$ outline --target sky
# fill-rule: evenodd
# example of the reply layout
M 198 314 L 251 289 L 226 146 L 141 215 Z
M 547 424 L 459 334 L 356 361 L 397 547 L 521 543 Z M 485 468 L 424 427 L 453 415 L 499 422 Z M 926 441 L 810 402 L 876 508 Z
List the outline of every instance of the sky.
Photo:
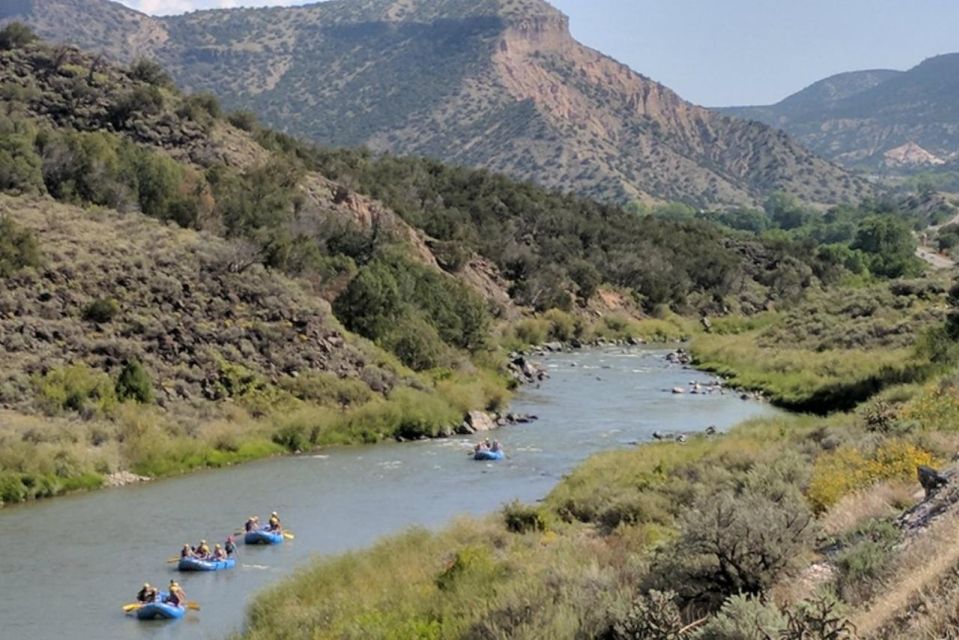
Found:
M 570 17 L 571 29 L 576 39 L 615 58 L 639 72 L 674 89 L 687 100 L 707 106 L 722 106 L 773 103 L 820 79 L 839 72 L 879 68 L 906 69 L 933 55 L 959 51 L 959 0 L 549 0 Z M 124 4 L 152 14 L 172 14 L 197 9 L 248 6 L 307 4 L 302 0 L 121 0 Z

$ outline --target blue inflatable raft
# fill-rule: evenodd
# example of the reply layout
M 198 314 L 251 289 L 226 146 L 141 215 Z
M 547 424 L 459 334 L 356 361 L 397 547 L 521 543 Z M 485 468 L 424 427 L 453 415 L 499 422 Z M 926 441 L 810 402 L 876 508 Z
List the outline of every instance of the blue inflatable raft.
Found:
M 260 529 L 258 530 L 250 531 L 245 534 L 244 539 L 245 544 L 251 545 L 260 544 L 278 544 L 282 543 L 284 539 L 282 534 L 265 529 Z
M 474 460 L 487 461 L 493 461 L 502 460 L 505 456 L 505 452 L 502 450 L 495 451 L 485 450 L 474 452 Z
M 179 571 L 215 571 L 234 568 L 236 564 L 235 558 L 228 558 L 225 560 L 206 560 L 195 558 L 181 558 L 177 567 Z
M 165 592 L 161 592 L 156 602 L 145 604 L 136 610 L 136 617 L 140 620 L 173 619 L 177 619 L 182 618 L 185 614 L 186 608 L 162 602 L 169 595 Z

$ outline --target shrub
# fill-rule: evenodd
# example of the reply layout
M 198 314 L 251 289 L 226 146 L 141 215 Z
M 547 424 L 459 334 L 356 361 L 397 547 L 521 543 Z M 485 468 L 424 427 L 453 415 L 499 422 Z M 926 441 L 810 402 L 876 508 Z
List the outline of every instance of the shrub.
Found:
M 474 588 L 483 584 L 491 582 L 501 571 L 496 561 L 487 547 L 478 545 L 467 545 L 456 552 L 443 570 L 436 578 L 436 585 L 443 591 L 451 591 L 458 588 L 470 587 Z
M 117 396 L 120 401 L 132 400 L 142 404 L 153 403 L 154 393 L 151 379 L 141 363 L 136 358 L 126 362 L 118 377 L 115 387 Z
M 786 628 L 780 633 L 779 640 L 805 640 L 811 638 L 818 640 L 854 640 L 857 636 L 855 626 L 842 615 L 840 605 L 834 600 L 826 595 L 817 599 L 802 603 L 797 607 L 786 612 L 787 620 Z
M 508 530 L 512 532 L 522 534 L 532 532 L 541 532 L 547 530 L 547 522 L 545 514 L 543 510 L 534 506 L 523 505 L 516 500 L 504 506 L 502 511 L 504 522 Z
M 205 92 L 188 95 L 177 109 L 177 114 L 205 126 L 209 126 L 213 121 L 221 116 L 222 112 L 219 101 L 215 95 Z
M 174 86 L 172 78 L 160 64 L 155 61 L 145 58 L 137 58 L 131 65 L 129 69 L 129 74 L 131 78 L 159 87 L 170 87 Z
M 0 278 L 5 278 L 26 267 L 37 267 L 40 263 L 40 254 L 37 242 L 32 232 L 21 228 L 10 219 L 6 217 L 0 217 Z
M 35 380 L 40 405 L 50 413 L 58 413 L 64 411 L 74 411 L 82 414 L 93 415 L 110 410 L 116 403 L 115 385 L 107 374 L 82 365 L 75 365 L 51 370 Z
M 0 50 L 9 50 L 21 48 L 37 40 L 37 37 L 31 28 L 19 21 L 14 21 L 5 26 L 0 32 Z
M 875 519 L 866 522 L 846 537 L 846 545 L 836 557 L 835 564 L 839 572 L 837 584 L 840 593 L 845 601 L 856 604 L 866 601 L 876 592 L 889 569 L 889 563 L 893 556 L 893 550 L 900 538 L 900 530 L 888 521 Z
M 244 110 L 239 110 L 230 113 L 227 118 L 231 125 L 242 130 L 249 132 L 253 132 L 258 127 L 258 121 L 256 116 L 253 112 Z
M 116 317 L 120 310 L 119 304 L 113 298 L 101 298 L 95 300 L 86 306 L 83 310 L 83 320 L 97 324 L 105 324 L 110 322 Z
M 931 454 L 904 440 L 894 438 L 884 443 L 872 454 L 867 456 L 855 448 L 844 446 L 834 451 L 823 454 L 816 460 L 806 494 L 807 499 L 817 513 L 824 511 L 844 496 L 856 490 L 864 488 L 881 480 L 913 478 L 919 465 L 935 465 Z
M 769 497 L 758 490 L 748 490 L 740 494 L 727 489 L 720 494 L 703 497 L 685 514 L 679 538 L 666 551 L 659 575 L 664 576 L 668 584 L 675 584 L 682 595 L 717 605 L 727 597 L 738 594 L 761 595 L 798 562 L 798 557 L 814 534 L 814 521 L 811 513 L 798 496 Z
M 763 603 L 759 598 L 737 595 L 726 600 L 722 607 L 695 636 L 696 640 L 767 640 L 777 638 L 786 625 L 786 618 L 776 607 Z
M 21 121 L 0 117 L 0 190 L 19 194 L 43 191 L 42 162 L 35 149 L 36 134 L 32 127 Z
M 613 640 L 631 640 L 639 638 L 646 640 L 681 640 L 682 636 L 680 632 L 684 627 L 682 617 L 675 601 L 676 597 L 675 593 L 652 590 L 646 594 L 636 597 L 614 623 L 612 636 Z

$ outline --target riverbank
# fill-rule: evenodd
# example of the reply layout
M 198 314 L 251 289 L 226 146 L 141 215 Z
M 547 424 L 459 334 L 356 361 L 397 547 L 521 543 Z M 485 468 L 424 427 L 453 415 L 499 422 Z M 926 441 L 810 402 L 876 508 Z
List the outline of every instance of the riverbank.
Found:
M 686 338 L 693 322 L 674 315 L 665 320 L 639 319 L 620 312 L 592 320 L 554 310 L 536 318 L 528 318 L 501 326 L 495 341 L 501 345 L 460 370 L 439 369 L 416 374 L 357 339 L 357 345 L 380 358 L 376 365 L 403 383 L 384 393 L 374 392 L 369 381 L 307 373 L 281 387 L 242 371 L 229 371 L 231 399 L 212 407 L 174 403 L 167 407 L 126 402 L 86 415 L 41 416 L 9 411 L 0 413 L 0 505 L 117 485 L 116 479 L 168 477 L 206 468 L 220 468 L 273 456 L 314 451 L 324 447 L 449 436 L 454 433 L 481 431 L 510 423 L 507 408 L 516 384 L 540 383 L 548 373 L 536 364 L 535 356 L 506 356 L 507 348 L 520 348 L 543 355 L 559 344 L 575 346 L 634 345 Z
M 774 638 L 790 623 L 808 631 L 827 621 L 839 632 L 848 625 L 842 611 L 867 610 L 882 591 L 882 577 L 904 572 L 898 544 L 908 534 L 896 525 L 896 516 L 919 501 L 916 467 L 944 465 L 959 447 L 959 376 L 948 349 L 935 349 L 944 306 L 941 294 L 920 284 L 905 287 L 890 285 L 812 298 L 792 311 L 757 318 L 713 320 L 710 332 L 694 336 L 691 349 L 698 361 L 725 367 L 731 384 L 759 388 L 781 403 L 817 409 L 822 415 L 788 415 L 749 421 L 720 436 L 703 435 L 594 455 L 563 480 L 537 505 L 508 504 L 497 517 L 461 521 L 438 533 L 416 531 L 382 541 L 366 552 L 319 560 L 261 596 L 248 613 L 245 640 L 285 637 L 511 637 L 650 637 L 653 628 L 676 635 L 681 629 L 702 628 L 707 637 L 734 637 L 760 628 Z M 903 587 L 902 608 L 917 586 Z
M 548 382 L 519 389 L 510 406 L 513 413 L 539 415 L 539 421 L 506 428 L 496 434 L 510 456 L 502 462 L 475 462 L 468 454 L 477 435 L 397 443 L 390 440 L 373 446 L 336 446 L 317 453 L 280 457 L 109 490 L 84 493 L 0 511 L 0 539 L 14 539 L 30 531 L 31 555 L 0 554 L 0 574 L 19 587 L 0 603 L 0 616 L 12 636 L 54 640 L 67 634 L 79 640 L 103 637 L 152 638 L 159 628 L 126 620 L 116 605 L 130 601 L 131 589 L 163 578 L 168 569 L 163 560 L 185 543 L 205 538 L 216 543 L 252 514 L 277 510 L 296 539 L 275 548 L 240 548 L 240 566 L 228 574 L 180 577 L 190 598 L 201 603 L 202 610 L 184 624 L 162 628 L 165 637 L 223 637 L 242 626 L 245 607 L 261 590 L 287 576 L 314 558 L 363 549 L 382 537 L 416 526 L 439 530 L 458 514 L 481 518 L 516 500 L 527 504 L 542 498 L 592 452 L 631 448 L 630 442 L 650 440 L 655 431 L 701 431 L 713 424 L 721 431 L 746 418 L 778 413 L 767 404 L 742 401 L 731 395 L 674 396 L 663 389 L 695 379 L 705 385 L 712 377 L 665 362 L 666 349 L 609 347 L 597 350 L 549 354 L 542 362 L 551 374 Z M 57 580 L 36 568 L 35 555 L 56 568 Z M 97 566 L 97 590 L 89 590 L 89 566 Z M 119 536 L 103 536 L 104 529 L 126 532 Z M 62 543 L 65 530 L 70 530 L 70 545 Z M 76 562 L 77 549 L 83 549 L 84 562 Z

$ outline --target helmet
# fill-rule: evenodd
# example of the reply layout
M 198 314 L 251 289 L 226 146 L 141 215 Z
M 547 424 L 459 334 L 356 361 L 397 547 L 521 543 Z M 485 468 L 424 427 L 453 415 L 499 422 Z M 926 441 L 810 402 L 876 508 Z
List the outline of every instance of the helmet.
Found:
M 221 547 L 221 545 L 220 544 L 216 544 L 215 547 L 216 549 L 220 549 Z
M 148 589 L 150 588 L 150 584 L 148 583 L 144 583 L 143 587 L 144 589 Z
M 205 544 L 208 542 L 205 539 L 201 539 L 200 544 Z
M 171 579 L 170 582 L 170 586 L 178 586 L 177 581 L 176 583 L 175 579 Z
M 190 545 L 189 544 L 185 544 L 184 543 L 183 548 L 188 549 L 186 548 L 190 548 Z
M 271 514 L 271 516 L 276 516 L 278 515 L 276 511 L 273 511 Z

